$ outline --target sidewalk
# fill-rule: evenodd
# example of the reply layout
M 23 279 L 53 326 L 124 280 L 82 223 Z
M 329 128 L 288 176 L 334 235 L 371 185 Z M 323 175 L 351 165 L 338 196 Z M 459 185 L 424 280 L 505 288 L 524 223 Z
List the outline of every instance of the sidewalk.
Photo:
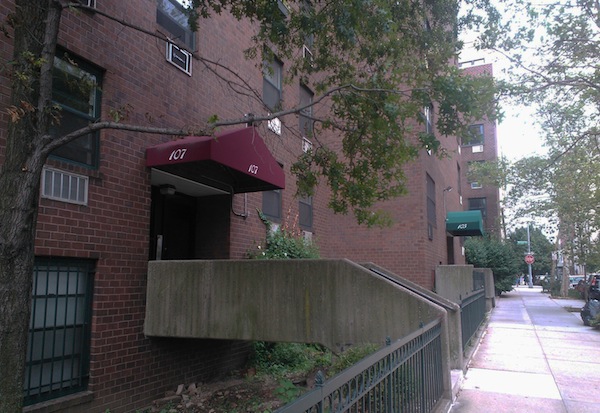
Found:
M 496 301 L 496 307 L 491 313 L 489 323 L 478 347 L 471 360 L 460 391 L 450 411 L 454 413 L 506 412 L 581 413 L 600 411 L 600 331 L 583 325 L 578 312 L 566 311 L 570 307 L 579 309 L 584 305 L 583 300 L 564 299 L 551 299 L 548 294 L 541 293 L 541 287 L 521 286 L 511 292 L 502 294 Z

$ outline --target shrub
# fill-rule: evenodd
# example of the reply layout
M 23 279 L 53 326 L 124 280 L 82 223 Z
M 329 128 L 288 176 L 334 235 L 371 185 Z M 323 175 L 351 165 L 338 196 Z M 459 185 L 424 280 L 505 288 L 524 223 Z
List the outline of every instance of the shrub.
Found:
M 278 228 L 273 231 L 273 225 L 264 215 L 261 211 L 258 211 L 259 217 L 265 225 L 267 231 L 265 245 L 263 246 L 259 244 L 256 248 L 247 252 L 248 258 L 255 259 L 314 259 L 319 258 L 319 254 L 317 246 L 311 241 L 305 239 L 302 235 L 295 222 L 290 224 L 288 219 Z

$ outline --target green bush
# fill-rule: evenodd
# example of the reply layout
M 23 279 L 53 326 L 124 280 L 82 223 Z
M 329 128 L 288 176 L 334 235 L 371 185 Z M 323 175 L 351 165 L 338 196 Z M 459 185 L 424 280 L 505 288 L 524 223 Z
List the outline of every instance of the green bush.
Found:
M 251 367 L 255 368 L 258 374 L 271 375 L 277 377 L 284 377 L 290 374 L 308 372 L 318 367 L 327 366 L 331 364 L 332 355 L 330 351 L 319 345 L 315 344 L 293 343 L 272 343 L 259 341 L 253 343 L 253 354 L 249 363 Z
M 290 225 L 286 221 L 277 229 L 273 231 L 273 224 L 258 210 L 259 216 L 265 225 L 267 230 L 265 245 L 257 245 L 256 248 L 247 252 L 248 258 L 255 259 L 314 259 L 319 258 L 319 252 L 317 246 L 311 241 L 305 239 L 295 224 Z
M 489 237 L 470 237 L 464 242 L 466 262 L 473 265 L 477 268 L 491 268 L 493 273 L 496 292 L 499 296 L 502 292 L 511 291 L 515 282 L 516 274 L 519 273 L 520 260 L 514 253 L 509 245 L 505 242 Z
M 331 373 L 334 374 L 342 371 L 357 363 L 369 355 L 377 351 L 378 347 L 374 344 L 366 344 L 364 345 L 354 346 L 349 348 L 338 355 L 332 366 Z

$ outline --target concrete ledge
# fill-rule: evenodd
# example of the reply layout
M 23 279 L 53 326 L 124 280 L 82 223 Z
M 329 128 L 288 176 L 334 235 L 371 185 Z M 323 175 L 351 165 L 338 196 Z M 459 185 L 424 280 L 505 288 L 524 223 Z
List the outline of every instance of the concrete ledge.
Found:
M 80 405 L 91 402 L 93 400 L 94 396 L 93 392 L 89 391 L 85 391 L 47 401 L 24 407 L 23 409 L 23 413 L 49 413 L 58 412 L 65 413 L 69 412 L 71 408 L 77 407 L 77 411 L 82 411 Z

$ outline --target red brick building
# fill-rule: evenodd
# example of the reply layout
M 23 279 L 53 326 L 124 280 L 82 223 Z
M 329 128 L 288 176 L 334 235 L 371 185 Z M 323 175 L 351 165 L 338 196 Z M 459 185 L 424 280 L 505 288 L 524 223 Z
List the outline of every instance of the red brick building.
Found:
M 495 121 L 484 120 L 471 126 L 472 138 L 461 145 L 461 176 L 463 204 L 466 210 L 480 210 L 483 217 L 485 231 L 500 237 L 502 228 L 499 198 L 500 200 L 499 188 L 478 182 L 472 182 L 468 179 L 467 174 L 470 163 L 475 162 L 498 161 L 498 153 L 497 130 Z M 461 67 L 465 73 L 471 76 L 488 75 L 493 76 L 493 69 L 492 64 L 486 64 L 479 61 L 461 63 Z
M 152 338 L 143 335 L 147 260 L 159 259 L 241 259 L 265 237 L 265 228 L 256 211 L 260 208 L 275 224 L 297 219 L 301 229 L 317 243 L 323 257 L 373 262 L 433 290 L 434 268 L 440 264 L 465 263 L 458 238 L 446 233 L 445 212 L 462 210 L 473 196 L 464 186 L 465 166 L 461 156 L 471 148 L 460 147 L 455 138 L 442 138 L 442 145 L 451 156 L 441 159 L 424 151 L 418 159 L 407 166 L 408 195 L 380 205 L 394 217 L 394 226 L 383 229 L 360 228 L 351 216 L 335 216 L 327 207 L 328 189 L 320 186 L 312 199 L 297 200 L 289 165 L 311 144 L 301 134 L 307 120 L 301 116 L 249 127 L 223 128 L 217 141 L 187 138 L 174 143 L 172 136 L 108 130 L 76 140 L 52 155 L 43 174 L 38 221 L 31 325 L 25 386 L 27 410 L 36 411 L 44 401 L 70 412 L 126 412 L 141 408 L 178 384 L 210 380 L 242 364 L 247 354 L 248 342 Z M 191 33 L 178 19 L 181 15 L 176 0 L 97 0 L 93 2 L 101 13 L 64 11 L 56 61 L 55 100 L 62 108 L 62 121 L 56 133 L 76 129 L 87 122 L 119 112 L 128 117 L 127 123 L 169 127 L 196 126 L 213 113 L 224 119 L 241 119 L 249 113 L 264 113 L 264 105 L 251 96 L 232 91 L 221 78 L 229 76 L 220 67 L 234 67 L 254 89 L 261 90 L 267 107 L 281 99 L 291 102 L 307 102 L 313 93 L 300 85 L 282 84 L 285 62 L 277 62 L 268 76 L 241 52 L 250 46 L 250 23 L 223 16 L 202 21 L 197 33 Z M 102 16 L 108 14 L 147 31 L 178 39 L 170 43 Z M 84 77 L 92 81 L 92 90 L 74 92 L 69 86 L 69 79 Z M 10 91 L 9 78 L 0 75 L 0 105 L 6 106 Z M 0 57 L 7 62 L 12 56 L 11 40 L 3 36 L 0 42 Z M 0 116 L 0 150 L 4 148 L 9 117 L 3 110 Z M 14 6 L 11 1 L 0 3 L 0 19 L 4 20 Z M 186 50 L 197 50 L 207 61 L 194 60 Z M 246 142 L 245 150 L 227 146 L 238 139 Z M 496 213 L 488 209 L 488 219 Z

